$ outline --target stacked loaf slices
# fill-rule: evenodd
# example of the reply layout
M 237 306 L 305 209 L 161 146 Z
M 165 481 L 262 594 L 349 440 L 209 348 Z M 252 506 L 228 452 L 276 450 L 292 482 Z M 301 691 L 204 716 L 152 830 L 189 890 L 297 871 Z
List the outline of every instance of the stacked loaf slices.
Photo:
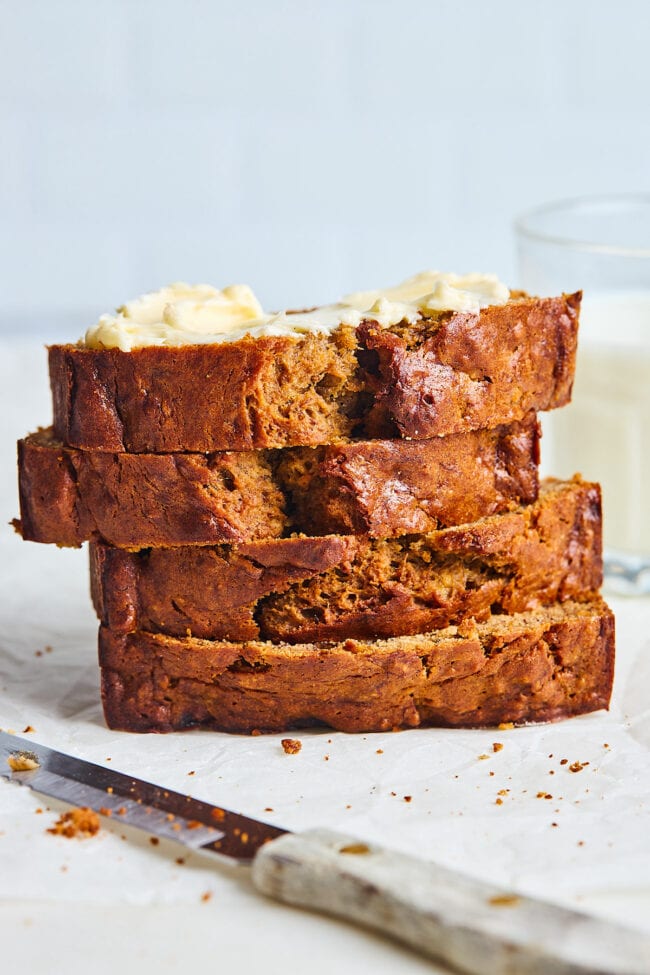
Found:
M 607 707 L 614 673 L 613 615 L 598 596 L 602 573 L 600 487 L 582 480 L 538 482 L 539 438 L 537 412 L 567 404 L 573 380 L 580 294 L 540 300 L 519 294 L 484 300 L 453 287 L 441 308 L 432 299 L 429 279 L 427 297 L 399 303 L 389 292 L 351 304 L 272 316 L 242 305 L 238 289 L 159 292 L 124 308 L 83 343 L 49 348 L 54 424 L 19 442 L 21 533 L 25 539 L 75 547 L 90 541 L 91 592 L 100 623 L 99 653 L 105 714 L 109 727 L 134 731 L 168 731 L 200 726 L 244 733 L 324 724 L 343 731 L 373 731 L 427 724 L 465 727 L 552 720 Z

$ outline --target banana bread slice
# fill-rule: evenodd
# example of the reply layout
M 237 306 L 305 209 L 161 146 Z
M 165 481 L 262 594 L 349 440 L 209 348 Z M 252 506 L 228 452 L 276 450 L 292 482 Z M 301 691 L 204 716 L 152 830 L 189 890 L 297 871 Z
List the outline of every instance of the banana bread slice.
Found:
M 513 297 L 503 306 L 490 306 L 478 312 L 439 312 L 415 322 L 384 328 L 367 319 L 356 328 L 342 325 L 331 333 L 259 337 L 208 345 L 99 350 L 70 345 L 54 345 L 48 350 L 56 436 L 67 445 L 109 451 L 154 452 L 237 450 L 332 443 L 343 437 L 424 439 L 474 430 L 522 419 L 527 412 L 555 408 L 569 402 L 574 372 L 580 293 L 551 298 Z
M 293 537 L 234 546 L 186 546 L 130 552 L 101 544 L 90 545 L 91 591 L 99 620 L 115 631 L 145 630 L 179 636 L 192 635 L 200 638 L 298 643 L 413 634 L 458 623 L 465 617 L 486 618 L 493 612 L 516 613 L 566 599 L 586 599 L 602 582 L 600 486 L 575 479 L 571 482 L 547 481 L 542 486 L 537 504 L 485 518 L 471 524 L 424 534 L 377 540 L 362 536 Z
M 18 443 L 21 520 L 16 526 L 26 540 L 77 546 L 86 540 L 99 539 L 124 548 L 249 541 L 303 532 L 313 535 L 333 533 L 364 533 L 379 537 L 434 530 L 441 525 L 464 523 L 536 498 L 538 489 L 539 429 L 534 413 L 509 426 L 423 441 L 374 441 L 319 448 L 288 448 L 276 451 L 230 451 L 207 454 L 138 454 L 80 450 L 62 445 L 51 430 L 41 430 Z
M 597 599 L 587 603 L 566 602 L 523 614 L 494 615 L 479 624 L 472 620 L 435 632 L 375 641 L 348 640 L 332 644 L 275 645 L 261 642 L 217 642 L 137 632 L 122 635 L 100 627 L 99 652 L 105 720 L 113 729 L 163 732 L 199 726 L 234 732 L 272 731 L 323 724 L 345 732 L 379 731 L 422 724 L 468 727 L 555 720 L 608 707 L 614 668 L 614 617 L 606 605 Z

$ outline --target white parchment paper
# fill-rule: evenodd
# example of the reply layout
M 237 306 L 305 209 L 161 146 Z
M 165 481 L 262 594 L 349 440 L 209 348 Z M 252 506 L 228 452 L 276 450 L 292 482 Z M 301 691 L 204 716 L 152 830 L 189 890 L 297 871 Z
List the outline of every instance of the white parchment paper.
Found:
M 6 404 L 3 409 L 0 558 L 0 727 L 31 739 L 291 829 L 323 825 L 341 829 L 526 892 L 650 930 L 650 600 L 610 600 L 617 614 L 618 660 L 612 710 L 552 725 L 502 731 L 425 730 L 357 736 L 322 731 L 292 733 L 303 742 L 299 755 L 285 755 L 278 735 L 254 737 L 202 732 L 140 736 L 111 732 L 104 727 L 99 700 L 95 620 L 88 597 L 86 552 L 23 543 L 5 523 L 18 513 L 14 465 L 16 437 L 49 422 L 50 410 L 44 354 L 37 346 L 5 345 L 1 350 L 0 379 Z M 269 904 L 252 892 L 245 871 L 228 869 L 167 842 L 153 848 L 145 837 L 108 820 L 97 837 L 80 842 L 46 834 L 63 807 L 0 779 L 0 923 L 23 934 L 7 949 L 27 963 L 13 971 L 47 972 L 55 949 L 69 952 L 68 971 L 113 970 L 116 951 L 125 970 L 142 971 L 141 960 L 166 973 L 219 956 L 242 971 L 286 971 L 289 943 L 293 961 L 319 973 L 347 963 L 361 970 L 418 972 L 436 969 L 402 950 L 336 923 Z M 109 922 L 119 934 L 102 952 Z

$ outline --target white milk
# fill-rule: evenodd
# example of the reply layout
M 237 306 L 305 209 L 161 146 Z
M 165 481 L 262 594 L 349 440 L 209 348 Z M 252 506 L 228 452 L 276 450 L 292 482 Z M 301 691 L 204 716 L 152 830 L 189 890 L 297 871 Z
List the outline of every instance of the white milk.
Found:
M 571 406 L 544 415 L 544 427 L 547 432 L 544 470 L 557 476 L 568 477 L 578 470 L 586 479 L 599 481 L 603 487 L 604 543 L 607 548 L 637 554 L 650 553 L 650 292 L 608 293 L 585 298 L 581 315 L 576 375 Z

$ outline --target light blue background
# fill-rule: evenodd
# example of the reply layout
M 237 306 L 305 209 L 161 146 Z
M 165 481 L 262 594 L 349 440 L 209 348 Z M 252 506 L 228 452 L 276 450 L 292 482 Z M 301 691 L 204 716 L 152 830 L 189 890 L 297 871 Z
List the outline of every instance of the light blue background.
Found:
M 649 189 L 650 111 L 650 5 L 640 1 L 548 0 L 544 5 L 505 0 L 459 2 L 307 0 L 219 2 L 184 0 L 0 0 L 0 331 L 73 339 L 102 312 L 140 292 L 174 280 L 251 283 L 267 308 L 314 304 L 351 290 L 393 283 L 421 268 L 496 271 L 512 285 L 516 283 L 511 221 L 518 211 L 554 198 L 582 193 Z

